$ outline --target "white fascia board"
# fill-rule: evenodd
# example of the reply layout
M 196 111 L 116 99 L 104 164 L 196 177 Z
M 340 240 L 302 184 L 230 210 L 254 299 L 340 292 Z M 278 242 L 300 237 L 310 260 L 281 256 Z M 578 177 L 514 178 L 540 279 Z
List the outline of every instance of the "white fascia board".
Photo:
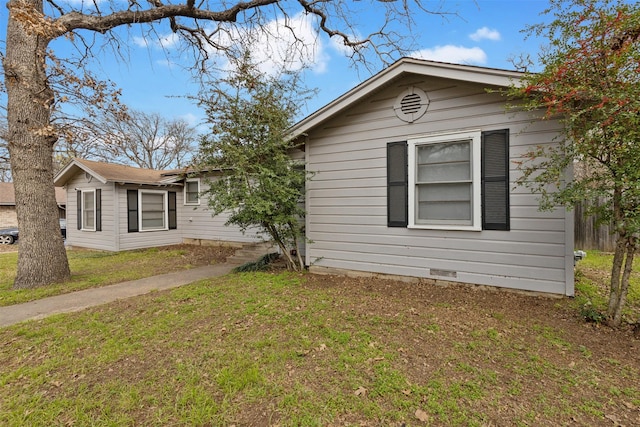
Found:
M 294 138 L 304 134 L 316 126 L 347 108 L 390 82 L 403 74 L 412 74 L 456 80 L 472 83 L 476 83 L 494 87 L 508 87 L 513 84 L 517 84 L 525 73 L 521 72 L 464 65 L 444 63 L 410 58 L 403 58 L 384 70 L 368 79 L 320 109 L 300 121 L 291 128 L 289 137 Z
M 91 175 L 103 184 L 107 183 L 106 179 L 93 171 L 81 162 L 75 159 L 73 159 L 69 164 L 56 174 L 54 178 L 54 186 L 61 186 L 65 185 L 72 177 L 78 173 L 78 171 L 83 171 Z

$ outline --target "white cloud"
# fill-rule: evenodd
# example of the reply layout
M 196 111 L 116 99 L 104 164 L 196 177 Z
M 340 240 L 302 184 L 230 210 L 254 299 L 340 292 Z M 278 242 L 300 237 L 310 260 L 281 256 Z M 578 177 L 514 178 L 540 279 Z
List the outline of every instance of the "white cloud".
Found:
M 337 52 L 344 56 L 351 56 L 355 50 L 351 46 L 347 46 L 343 43 L 343 39 L 337 36 L 330 38 L 330 46 Z M 357 33 L 351 37 L 354 40 L 360 40 L 361 38 Z
M 150 38 L 139 36 L 134 36 L 133 39 L 134 44 L 140 47 L 146 48 L 169 49 L 173 48 L 177 46 L 180 40 L 178 35 L 174 33 L 170 33 L 165 35 L 158 38 Z
M 474 41 L 487 40 L 497 41 L 501 40 L 501 34 L 497 30 L 489 28 L 485 26 L 477 30 L 473 33 L 469 35 L 469 38 Z
M 235 45 L 241 48 L 239 40 L 243 40 L 253 47 L 252 53 L 253 59 L 258 65 L 261 71 L 270 74 L 278 73 L 283 69 L 294 71 L 307 67 L 318 73 L 325 72 L 329 61 L 329 56 L 326 52 L 326 48 L 320 39 L 314 27 L 312 19 L 309 15 L 298 14 L 290 18 L 279 17 L 268 22 L 260 28 L 251 30 L 240 28 L 232 28 L 219 42 L 224 45 Z
M 484 65 L 487 61 L 487 54 L 480 48 L 476 47 L 468 48 L 463 46 L 445 45 L 413 52 L 410 56 L 416 58 L 451 63 Z
M 290 17 L 279 17 L 267 22 L 259 28 L 249 29 L 245 27 L 238 27 L 232 24 L 226 25 L 222 24 L 224 28 L 219 27 L 213 40 L 218 45 L 237 49 L 241 49 L 243 44 L 252 48 L 253 61 L 258 64 L 261 71 L 266 73 L 273 74 L 285 70 L 296 71 L 306 67 L 317 73 L 322 73 L 326 71 L 329 60 L 326 44 L 322 42 L 314 26 L 313 17 L 301 13 Z M 161 48 L 169 50 L 176 47 L 180 41 L 178 36 L 172 32 L 157 39 L 151 39 L 143 37 L 133 37 L 134 45 L 144 48 Z M 223 54 L 211 48 L 210 56 L 218 58 L 223 69 L 231 67 Z
M 192 113 L 185 113 L 187 114 L 180 115 L 179 118 L 187 122 L 190 126 L 194 126 L 198 125 L 202 122 L 202 118 Z

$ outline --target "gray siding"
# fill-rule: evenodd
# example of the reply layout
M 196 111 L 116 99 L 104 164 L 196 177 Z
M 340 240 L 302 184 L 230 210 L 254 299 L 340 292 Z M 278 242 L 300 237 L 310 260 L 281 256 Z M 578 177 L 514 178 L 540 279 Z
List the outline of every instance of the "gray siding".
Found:
M 528 113 L 504 112 L 504 99 L 497 94 L 488 94 L 479 85 L 465 85 L 441 79 L 427 81 L 423 78 L 410 77 L 390 86 L 349 109 L 347 113 L 326 122 L 310 132 L 306 152 L 307 169 L 315 173 L 307 188 L 307 236 L 312 242 L 306 249 L 307 263 L 313 266 L 429 278 L 563 294 L 573 294 L 572 243 L 572 225 L 568 230 L 569 220 L 564 208 L 549 212 L 538 212 L 536 196 L 522 188 L 513 189 L 510 200 L 511 231 L 459 231 L 394 228 L 387 227 L 386 185 L 386 146 L 388 142 L 402 141 L 425 134 L 475 129 L 483 131 L 510 128 L 510 180 L 512 189 L 518 173 L 514 162 L 531 147 L 541 144 L 551 144 L 558 131 L 558 123 L 548 121 L 532 123 Z M 413 123 L 405 123 L 396 117 L 393 106 L 397 96 L 411 83 L 424 90 L 430 99 L 429 109 L 425 115 Z M 456 273 L 455 277 L 438 275 L 438 269 Z
M 181 205 L 182 190 L 178 187 L 172 188 L 149 186 L 116 185 L 117 195 L 117 200 L 114 207 L 119 212 L 118 216 L 119 220 L 118 229 L 118 246 L 117 250 L 127 250 L 169 245 L 182 243 L 181 229 L 168 230 L 150 231 L 128 232 L 127 215 L 127 190 L 131 189 L 134 190 L 142 189 L 168 191 L 175 191 L 177 194 L 177 209 Z
M 81 172 L 67 183 L 67 241 L 68 245 L 102 250 L 117 251 L 169 245 L 182 243 L 184 239 L 196 239 L 243 243 L 261 241 L 255 232 L 249 231 L 242 233 L 237 226 L 225 226 L 227 215 L 212 217 L 204 198 L 200 206 L 185 205 L 182 186 L 168 187 L 121 185 L 113 183 L 102 184 L 94 178 L 89 179 Z M 177 199 L 177 229 L 171 230 L 128 232 L 127 215 L 127 190 L 141 188 L 152 190 L 175 191 Z M 77 208 L 76 189 L 98 189 L 102 189 L 102 232 L 77 230 Z
M 103 250 L 113 251 L 117 250 L 116 241 L 116 220 L 113 207 L 114 197 L 114 183 L 103 184 L 94 178 L 89 178 L 83 173 L 77 175 L 67 183 L 67 207 L 66 211 L 67 219 L 67 245 Z M 101 189 L 101 196 L 102 212 L 101 216 L 102 226 L 102 231 L 86 231 L 77 229 L 77 203 L 76 190 Z
M 184 205 L 184 196 L 180 193 L 178 196 L 178 229 L 182 231 L 183 238 L 211 240 L 225 242 L 237 242 L 242 243 L 255 242 L 260 240 L 254 231 L 248 230 L 245 234 L 236 226 L 225 226 L 228 216 L 224 213 L 213 217 L 208 207 L 208 201 L 207 197 L 201 197 L 201 201 L 200 205 Z M 200 182 L 201 187 L 201 191 L 205 191 L 208 187 L 204 178 Z

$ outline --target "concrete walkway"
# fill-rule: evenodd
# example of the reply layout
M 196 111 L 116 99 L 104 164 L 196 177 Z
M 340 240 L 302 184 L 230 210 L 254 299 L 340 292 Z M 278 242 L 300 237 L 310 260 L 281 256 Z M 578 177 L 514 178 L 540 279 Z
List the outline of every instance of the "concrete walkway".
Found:
M 224 263 L 191 269 L 102 287 L 88 289 L 41 299 L 25 303 L 0 308 L 0 328 L 28 320 L 40 319 L 53 314 L 79 311 L 89 307 L 105 304 L 117 300 L 145 294 L 150 292 L 174 288 L 207 278 L 222 276 L 229 273 L 237 264 Z

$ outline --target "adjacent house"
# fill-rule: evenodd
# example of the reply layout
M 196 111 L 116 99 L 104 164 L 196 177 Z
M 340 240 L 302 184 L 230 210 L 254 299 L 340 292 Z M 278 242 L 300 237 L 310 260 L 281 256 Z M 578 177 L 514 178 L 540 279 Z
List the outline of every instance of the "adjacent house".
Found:
M 0 183 L 0 228 L 17 227 L 18 223 L 17 220 L 15 196 L 14 184 L 11 181 L 6 183 Z M 57 187 L 55 189 L 55 196 L 58 207 L 59 218 L 65 218 L 66 200 L 66 192 L 63 188 Z
M 536 120 L 531 113 L 505 109 L 505 98 L 495 91 L 518 81 L 522 75 L 517 72 L 404 58 L 294 125 L 293 133 L 304 139 L 306 168 L 315 174 L 306 189 L 306 234 L 311 243 L 306 248 L 306 262 L 314 272 L 363 272 L 415 277 L 569 295 L 574 294 L 573 259 L 573 215 L 562 208 L 549 212 L 539 212 L 536 196 L 514 184 L 518 176 L 516 163 L 527 150 L 542 144 L 552 144 L 560 131 L 559 122 Z
M 255 233 L 244 234 L 237 228 L 225 225 L 227 217 L 223 215 L 213 217 L 207 207 L 207 199 L 200 194 L 206 189 L 207 178 L 215 179 L 214 173 L 209 176 L 190 177 L 182 171 L 159 171 L 78 159 L 74 159 L 55 176 L 55 185 L 64 187 L 68 196 L 67 245 L 112 251 L 126 250 L 183 243 L 213 243 L 240 244 L 261 241 Z
M 573 215 L 562 208 L 540 213 L 536 196 L 514 184 L 519 174 L 516 163 L 528 149 L 543 144 L 553 144 L 562 129 L 557 121 L 537 120 L 528 112 L 505 109 L 505 99 L 496 91 L 518 81 L 522 75 L 517 72 L 404 58 L 294 125 L 292 135 L 304 142 L 304 159 L 307 170 L 313 173 L 305 194 L 306 263 L 312 272 L 374 274 L 414 277 L 568 295 L 573 295 Z M 200 195 L 207 180 L 198 176 L 186 176 L 178 171 L 153 171 L 75 159 L 56 176 L 55 184 L 66 188 L 68 198 L 67 233 L 69 244 L 114 251 L 205 239 L 222 242 L 252 242 L 259 237 L 245 234 L 232 227 L 225 227 L 225 215 L 212 217 Z

